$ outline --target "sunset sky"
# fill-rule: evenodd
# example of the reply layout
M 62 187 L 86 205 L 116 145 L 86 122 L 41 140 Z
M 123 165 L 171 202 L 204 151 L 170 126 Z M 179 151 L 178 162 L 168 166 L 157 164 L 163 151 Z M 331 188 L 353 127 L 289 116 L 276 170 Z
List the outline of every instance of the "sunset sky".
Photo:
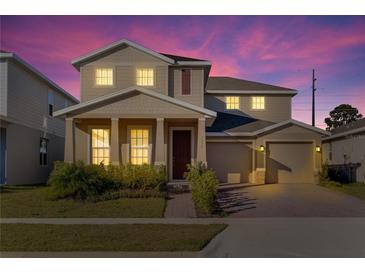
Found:
M 125 38 L 141 44 L 156 51 L 210 60 L 212 64 L 211 76 L 230 76 L 297 89 L 300 93 L 293 99 L 293 118 L 309 123 L 311 119 L 311 78 L 312 68 L 316 69 L 318 81 L 317 126 L 324 127 L 324 118 L 332 108 L 341 103 L 350 103 L 359 109 L 365 116 L 365 16 L 311 16 L 307 17 L 297 16 L 0 16 L 0 49 L 14 52 L 38 69 L 55 82 L 75 96 L 79 98 L 79 72 L 69 63 L 72 59 L 112 42 Z

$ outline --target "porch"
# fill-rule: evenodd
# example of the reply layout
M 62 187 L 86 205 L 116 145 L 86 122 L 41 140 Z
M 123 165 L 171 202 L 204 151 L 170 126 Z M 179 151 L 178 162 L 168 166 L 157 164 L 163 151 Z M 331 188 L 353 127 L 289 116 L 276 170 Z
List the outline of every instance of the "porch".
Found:
M 168 118 L 164 117 L 150 118 L 117 117 L 107 118 L 86 118 L 66 117 L 65 140 L 65 153 L 64 158 L 66 162 L 83 161 L 89 164 L 107 164 L 117 165 L 129 163 L 136 164 L 142 164 L 165 165 L 167 170 L 170 181 L 178 181 L 183 179 L 183 174 L 186 170 L 186 165 L 201 161 L 206 163 L 206 136 L 205 132 L 206 118 L 202 117 L 196 118 Z

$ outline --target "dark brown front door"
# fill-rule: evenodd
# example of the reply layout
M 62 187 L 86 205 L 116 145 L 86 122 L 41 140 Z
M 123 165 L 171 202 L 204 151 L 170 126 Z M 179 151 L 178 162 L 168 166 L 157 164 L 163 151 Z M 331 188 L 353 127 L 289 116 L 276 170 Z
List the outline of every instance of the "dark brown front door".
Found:
M 184 179 L 184 174 L 187 170 L 187 164 L 191 164 L 191 131 L 187 130 L 174 130 L 173 133 L 173 147 L 172 151 L 173 157 L 173 179 Z

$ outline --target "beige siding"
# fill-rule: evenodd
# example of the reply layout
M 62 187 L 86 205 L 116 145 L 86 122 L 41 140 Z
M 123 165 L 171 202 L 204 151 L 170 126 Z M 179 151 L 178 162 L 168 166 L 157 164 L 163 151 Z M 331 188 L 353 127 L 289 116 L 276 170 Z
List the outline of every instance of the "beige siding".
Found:
M 344 155 L 346 155 L 346 163 L 360 163 L 361 165 L 357 170 L 357 181 L 361 182 L 365 182 L 365 132 L 354 136 L 326 141 L 323 145 L 323 163 L 327 162 L 329 164 L 345 164 L 345 159 Z M 330 150 L 332 151 L 332 158 L 329 157 Z
M 69 105 L 73 105 L 74 103 L 64 95 L 56 91 L 34 76 L 30 72 L 25 70 L 20 66 L 9 61 L 8 66 L 8 117 L 14 120 L 18 123 L 25 126 L 39 130 L 43 130 L 48 133 L 63 137 L 64 135 L 64 120 L 57 118 L 48 117 L 48 92 L 53 90 L 55 105 L 54 110 L 65 108 L 65 100 L 69 101 Z
M 225 142 L 207 142 L 207 161 L 209 168 L 211 168 L 215 171 L 217 176 L 222 183 L 250 183 L 250 174 L 252 171 L 252 144 Z M 223 156 L 221 155 L 230 155 L 228 156 Z
M 48 145 L 48 166 L 40 166 L 39 161 L 39 151 L 40 139 L 43 135 L 42 131 L 15 124 L 8 124 L 7 129 L 7 184 L 14 185 L 35 184 L 46 183 L 49 174 L 53 168 L 53 161 L 63 161 L 63 154 L 64 138 L 50 134 L 46 136 L 49 140 Z
M 245 115 L 258 119 L 263 120 L 274 122 L 278 122 L 290 119 L 291 117 L 291 96 L 265 95 L 265 110 L 252 110 L 251 105 L 252 95 L 239 95 L 240 99 L 240 110 L 230 110 L 229 112 L 234 114 Z M 220 112 L 227 112 L 226 107 L 226 100 L 224 95 L 205 95 L 205 107 L 212 110 Z
M 154 68 L 155 71 L 154 86 L 146 88 L 168 95 L 168 64 L 165 62 L 157 58 L 133 48 L 130 47 L 126 47 L 81 67 L 80 71 L 81 83 L 81 90 L 80 94 L 81 98 L 81 102 L 87 101 L 116 91 L 136 85 L 136 68 Z M 114 69 L 114 85 L 110 87 L 99 87 L 95 86 L 95 69 L 102 67 L 109 67 Z
M 147 95 L 139 93 L 131 95 L 125 98 L 122 98 L 118 101 L 108 104 L 75 116 L 80 118 L 91 117 L 99 118 L 106 117 L 104 118 L 115 117 L 125 117 L 125 115 L 130 115 L 136 117 L 136 118 L 144 116 L 155 117 L 167 117 L 170 115 L 175 115 L 185 117 L 198 117 L 203 116 L 195 112 L 173 104 L 171 103 L 165 102 Z
M 204 105 L 204 73 L 203 69 L 191 69 L 191 95 L 182 95 L 182 94 L 181 69 L 173 69 L 173 75 L 171 75 L 170 81 L 174 81 L 172 86 L 173 88 L 172 96 L 180 100 L 188 102 L 192 104 L 197 105 L 203 107 Z
M 7 93 L 8 75 L 7 71 L 8 69 L 7 62 L 3 60 L 1 60 L 0 63 L 0 115 L 6 116 L 7 114 Z

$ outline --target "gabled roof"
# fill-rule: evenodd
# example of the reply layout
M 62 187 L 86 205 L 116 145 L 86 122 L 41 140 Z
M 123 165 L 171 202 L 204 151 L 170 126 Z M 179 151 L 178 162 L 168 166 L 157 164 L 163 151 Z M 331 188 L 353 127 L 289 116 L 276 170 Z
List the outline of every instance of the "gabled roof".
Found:
M 334 139 L 348 136 L 354 134 L 365 132 L 365 118 L 364 118 L 357 121 L 352 122 L 347 125 L 342 126 L 331 131 L 331 136 L 323 139 L 324 141 Z
M 213 93 L 217 94 L 222 93 L 241 94 L 248 93 L 248 94 L 252 93 L 271 94 L 269 93 L 282 94 L 289 94 L 293 95 L 297 94 L 297 91 L 293 89 L 256 82 L 230 77 L 209 77 L 207 84 L 206 91 L 208 93 Z
M 74 97 L 47 77 L 31 65 L 22 59 L 14 53 L 1 50 L 0 53 L 0 59 L 11 59 L 13 60 L 30 71 L 37 77 L 39 78 L 47 84 L 61 93 L 67 97 L 71 100 L 76 103 L 79 103 L 79 100 Z
M 95 59 L 112 51 L 123 46 L 128 46 L 139 50 L 173 65 L 190 65 L 209 66 L 211 65 L 210 61 L 180 56 L 170 54 L 160 53 L 140 45 L 136 43 L 126 39 L 121 40 L 117 41 L 79 57 L 71 61 L 72 65 L 78 69 L 82 63 Z
M 299 121 L 292 119 L 288 120 L 273 124 L 257 130 L 249 132 L 248 131 L 242 132 L 230 132 L 232 131 L 217 132 L 207 133 L 207 136 L 241 136 L 254 137 L 261 134 L 265 134 L 267 132 L 274 130 L 279 129 L 282 127 L 289 125 L 296 125 L 323 135 L 330 135 L 330 133 L 326 131 L 319 128 L 314 127 Z
M 216 112 L 209 110 L 205 108 L 194 105 L 160 93 L 141 87 L 135 86 L 131 87 L 96 98 L 89 101 L 85 102 L 54 112 L 54 117 L 58 117 L 77 110 L 81 110 L 88 107 L 95 105 L 104 101 L 108 101 L 122 96 L 134 92 L 139 92 L 161 100 L 193 111 L 206 115 L 210 117 L 216 117 Z

